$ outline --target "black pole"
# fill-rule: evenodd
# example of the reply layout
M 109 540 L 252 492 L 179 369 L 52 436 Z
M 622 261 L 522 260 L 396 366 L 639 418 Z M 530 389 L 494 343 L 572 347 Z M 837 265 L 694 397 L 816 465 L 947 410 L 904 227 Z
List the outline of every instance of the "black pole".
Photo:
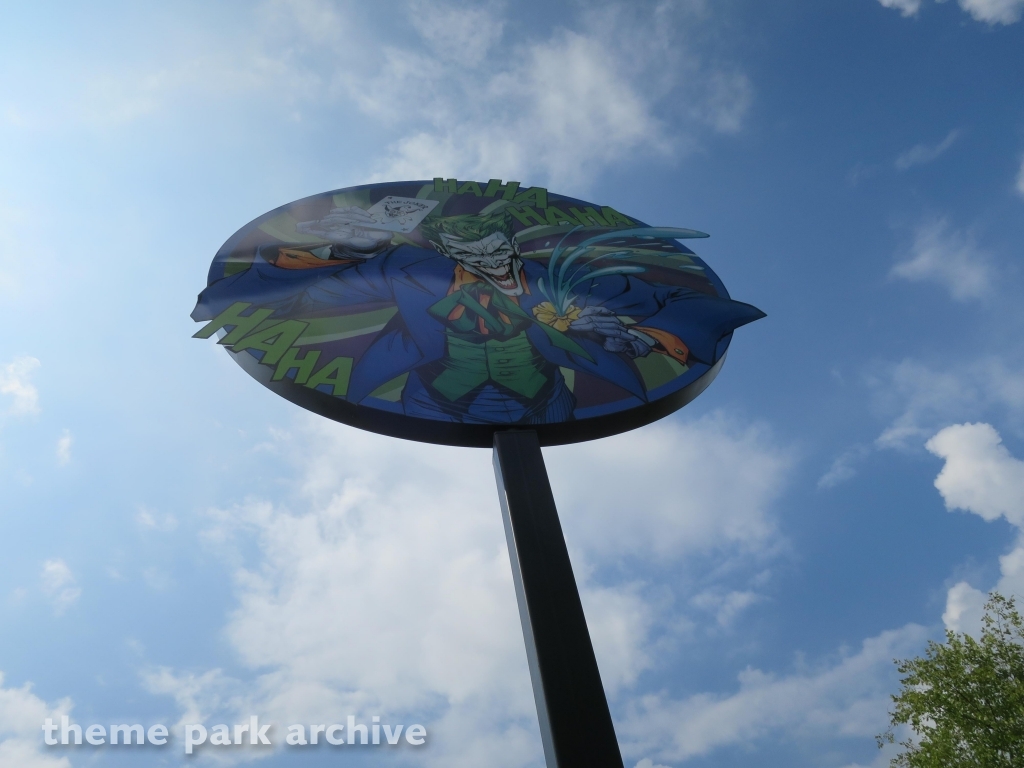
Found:
M 495 431 L 493 460 L 535 697 L 547 768 L 624 768 L 616 737 L 537 436 L 533 430 Z

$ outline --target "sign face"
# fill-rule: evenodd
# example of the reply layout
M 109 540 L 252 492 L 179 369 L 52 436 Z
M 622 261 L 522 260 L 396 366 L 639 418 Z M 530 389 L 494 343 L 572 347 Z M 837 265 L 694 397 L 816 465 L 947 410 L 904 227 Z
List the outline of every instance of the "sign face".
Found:
M 358 186 L 305 198 L 259 217 L 232 236 L 216 255 L 192 318 L 205 324 L 194 336 L 218 340 L 254 378 L 284 397 L 321 415 L 375 432 L 433 443 L 490 447 L 495 429 L 536 429 L 543 445 L 554 445 L 602 437 L 646 424 L 679 408 L 702 391 L 720 370 L 733 330 L 764 315 L 758 308 L 732 300 L 713 270 L 677 239 L 707 237 L 692 230 L 648 226 L 611 208 L 496 179 L 483 182 L 440 179 Z

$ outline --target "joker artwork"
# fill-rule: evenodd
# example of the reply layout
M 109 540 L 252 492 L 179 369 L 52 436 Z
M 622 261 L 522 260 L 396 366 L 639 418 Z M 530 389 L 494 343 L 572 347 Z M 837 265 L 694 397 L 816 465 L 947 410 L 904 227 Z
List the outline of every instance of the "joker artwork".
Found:
M 689 278 L 677 280 L 659 263 L 681 263 L 690 253 L 673 241 L 683 230 L 643 227 L 562 227 L 555 233 L 534 226 L 544 238 L 531 240 L 535 247 L 524 255 L 517 231 L 524 228 L 509 206 L 468 213 L 445 214 L 437 203 L 417 206 L 392 195 L 380 209 L 400 222 L 391 226 L 362 206 L 335 206 L 314 220 L 297 221 L 293 230 L 307 242 L 264 242 L 254 245 L 246 268 L 213 281 L 201 294 L 192 319 L 211 322 L 241 300 L 269 314 L 263 325 L 298 320 L 306 329 L 293 346 L 346 362 L 344 387 L 337 376 L 323 385 L 306 357 L 275 355 L 276 376 L 360 404 L 425 419 L 473 424 L 516 425 L 548 424 L 649 402 L 658 389 L 696 368 L 706 368 L 718 362 L 721 344 L 735 328 L 764 316 L 758 309 L 720 295 L 702 283 L 695 288 L 677 283 L 702 279 L 700 263 L 682 267 Z M 344 326 L 345 318 L 368 318 L 361 327 Z M 263 345 L 241 345 L 258 358 Z

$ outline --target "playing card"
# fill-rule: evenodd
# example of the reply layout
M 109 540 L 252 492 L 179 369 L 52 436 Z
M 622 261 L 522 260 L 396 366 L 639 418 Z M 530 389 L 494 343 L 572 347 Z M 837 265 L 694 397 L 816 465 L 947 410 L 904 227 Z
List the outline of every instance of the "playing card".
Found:
M 422 220 L 437 206 L 438 201 L 423 199 L 392 196 L 387 196 L 367 209 L 367 213 L 372 216 L 380 229 L 407 234 L 417 227 Z

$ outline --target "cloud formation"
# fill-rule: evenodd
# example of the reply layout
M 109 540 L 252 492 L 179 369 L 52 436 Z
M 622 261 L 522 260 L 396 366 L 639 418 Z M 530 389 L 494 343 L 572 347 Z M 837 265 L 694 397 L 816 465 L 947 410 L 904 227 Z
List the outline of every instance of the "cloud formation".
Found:
M 6 412 L 16 415 L 35 414 L 39 412 L 39 402 L 38 391 L 30 380 L 33 373 L 40 365 L 40 361 L 33 357 L 24 356 L 16 358 L 0 370 L 0 394 L 9 396 L 14 399 Z
M 44 751 L 41 727 L 47 716 L 60 723 L 60 716 L 71 713 L 71 701 L 65 698 L 52 707 L 33 693 L 29 683 L 19 688 L 3 687 L 4 675 L 0 672 L 0 766 L 15 768 L 70 768 L 71 764 L 67 757 Z
M 541 760 L 532 699 L 488 452 L 425 446 L 375 436 L 305 417 L 293 437 L 279 432 L 274 449 L 298 462 L 296 510 L 256 499 L 213 513 L 204 543 L 236 566 L 237 607 L 229 617 L 225 634 L 242 663 L 255 672 L 251 680 L 229 678 L 219 670 L 198 673 L 156 668 L 145 677 L 148 690 L 173 696 L 189 722 L 247 710 L 280 721 L 320 720 L 347 713 L 375 713 L 399 721 L 415 716 L 427 722 L 434 748 L 425 758 L 429 765 L 470 765 L 486 756 L 508 768 Z M 743 425 L 718 414 L 689 422 L 666 422 L 595 443 L 545 450 L 602 672 L 615 706 L 626 714 L 616 724 L 628 761 L 676 763 L 728 746 L 775 738 L 867 738 L 883 729 L 894 673 L 891 658 L 916 652 L 927 632 L 914 624 L 867 639 L 858 650 L 783 674 L 748 668 L 738 675 L 735 693 L 676 695 L 652 686 L 647 672 L 666 665 L 666 624 L 692 626 L 689 606 L 722 629 L 741 611 L 762 598 L 755 587 L 740 590 L 720 581 L 696 595 L 657 600 L 639 579 L 608 578 L 606 566 L 641 558 L 655 566 L 645 578 L 657 578 L 658 565 L 713 551 L 718 561 L 768 557 L 780 542 L 771 510 L 792 462 L 763 427 Z M 256 537 L 260 555 L 248 563 L 238 547 L 248 537 Z
M 42 592 L 49 597 L 54 607 L 54 613 L 59 616 L 80 597 L 81 591 L 77 584 L 77 580 L 68 565 L 62 559 L 57 558 L 46 561 L 43 565 L 40 577 Z
M 838 457 L 834 461 L 827 472 L 819 478 L 817 485 L 819 489 L 826 489 L 834 487 L 854 477 L 857 473 L 857 464 L 870 453 L 870 449 L 865 446 L 856 446 L 845 451 Z
M 430 764 L 471 765 L 489 754 L 488 764 L 516 766 L 540 759 L 534 702 L 488 451 L 427 446 L 371 435 L 311 417 L 301 419 L 295 438 L 279 433 L 273 448 L 296 463 L 298 491 L 289 507 L 256 499 L 214 512 L 202 540 L 234 567 L 238 605 L 228 618 L 225 634 L 242 663 L 255 671 L 252 680 L 231 679 L 214 669 L 202 675 L 155 668 L 145 677 L 150 690 L 174 696 L 183 711 L 204 715 L 250 708 L 278 721 L 301 722 L 355 713 L 426 722 L 431 734 Z M 761 561 L 777 549 L 779 538 L 770 510 L 792 463 L 763 427 L 741 425 L 719 415 L 687 423 L 664 423 L 618 437 L 565 449 L 546 449 L 588 621 L 605 684 L 614 700 L 629 700 L 643 672 L 664 661 L 665 639 L 688 623 L 687 611 L 726 628 L 740 612 L 760 599 L 755 586 L 737 588 L 720 579 L 691 605 L 686 594 L 670 595 L 672 587 L 632 576 L 597 577 L 603 566 L 639 559 L 670 564 L 691 552 Z M 240 545 L 252 537 L 258 543 L 259 559 L 247 562 Z
M 883 7 L 899 10 L 904 17 L 912 16 L 917 14 L 921 5 L 921 0 L 878 0 Z
M 677 559 L 691 553 L 757 552 L 775 546 L 777 534 L 770 507 L 781 492 L 794 457 L 777 445 L 765 425 L 742 425 L 718 413 L 679 425 L 664 422 L 602 440 L 545 449 L 556 498 L 560 500 L 562 514 L 581 547 L 592 556 L 617 559 L 627 555 L 644 558 Z
M 895 167 L 899 170 L 906 170 L 914 166 L 927 164 L 935 160 L 949 149 L 959 137 L 959 130 L 953 130 L 941 141 L 936 145 L 918 144 L 902 153 L 895 159 Z
M 992 25 L 999 24 L 1008 25 L 1018 22 L 1024 12 L 1024 0 L 958 0 L 959 6 L 976 20 Z M 914 16 L 919 12 L 923 0 L 878 0 L 882 6 L 899 10 L 904 17 Z M 936 0 L 936 2 L 945 2 L 945 0 Z
M 69 429 L 65 429 L 57 442 L 56 449 L 56 455 L 57 461 L 60 466 L 65 466 L 71 462 L 71 449 L 73 442 L 73 437 Z
M 984 357 L 966 361 L 956 368 L 940 365 L 928 365 L 912 359 L 903 360 L 885 373 L 869 379 L 869 384 L 875 389 L 880 408 L 899 411 L 898 415 L 875 441 L 876 447 L 903 449 L 919 445 L 942 425 L 954 420 L 979 417 L 994 410 L 1018 420 L 1024 415 L 1024 373 L 1019 366 L 998 357 Z
M 946 461 L 935 482 L 948 510 L 960 509 L 971 512 L 990 522 L 1003 518 L 1017 529 L 1018 540 L 1012 550 L 1000 558 L 1001 577 L 994 588 L 1006 595 L 1024 596 L 1024 461 L 1012 456 L 993 427 L 985 423 L 966 423 L 946 427 L 926 443 L 927 450 Z M 961 580 L 948 591 L 946 610 L 943 617 L 948 629 L 978 633 L 986 593 Z
M 871 373 L 865 380 L 872 392 L 873 410 L 890 415 L 891 420 L 871 445 L 855 445 L 842 452 L 818 481 L 818 488 L 832 488 L 856 476 L 860 464 L 875 450 L 919 450 L 937 430 L 953 421 L 997 417 L 1008 418 L 1012 424 L 1024 424 L 1024 366 L 1008 357 L 985 356 L 966 360 L 952 367 L 941 362 L 930 364 L 909 358 Z
M 916 282 L 932 282 L 940 285 L 948 290 L 952 298 L 958 301 L 981 298 L 989 291 L 993 275 L 989 256 L 977 247 L 971 234 L 958 231 L 950 231 L 947 219 L 934 219 L 921 225 L 915 234 L 914 242 L 907 257 L 897 263 L 890 272 L 894 276 Z
M 928 634 L 924 628 L 913 624 L 864 640 L 858 652 L 815 669 L 779 676 L 748 667 L 738 677 L 738 691 L 728 696 L 701 694 L 678 700 L 662 693 L 641 696 L 630 708 L 630 715 L 619 734 L 626 752 L 673 763 L 706 754 L 719 747 L 749 742 L 769 736 L 798 735 L 802 741 L 839 735 L 868 738 L 884 729 L 891 687 L 895 676 L 891 659 L 916 652 Z
M 935 481 L 935 486 L 941 493 L 948 509 L 961 509 L 971 511 L 989 522 L 1002 517 L 1018 528 L 1024 528 L 1024 463 L 1010 455 L 997 431 L 988 423 L 951 425 L 938 433 L 925 445 L 929 451 L 945 460 L 945 464 Z
M 976 20 L 985 22 L 991 25 L 998 24 L 1006 25 L 1015 23 L 1020 20 L 1024 9 L 1024 0 L 958 0 L 960 7 L 966 11 Z
M 170 532 L 176 529 L 178 525 L 178 520 L 173 514 L 169 513 L 162 515 L 146 507 L 140 507 L 136 515 L 136 522 L 141 528 L 153 530 L 161 532 Z
M 265 0 L 249 17 L 249 23 L 212 34 L 174 32 L 148 46 L 150 53 L 129 65 L 94 67 L 86 79 L 63 82 L 50 101 L 61 114 L 27 114 L 24 126 L 46 130 L 74 123 L 105 131 L 156 117 L 172 120 L 204 103 L 228 120 L 245 119 L 253 103 L 263 104 L 262 111 L 301 124 L 310 115 L 331 115 L 347 128 L 335 140 L 343 145 L 349 132 L 368 130 L 383 138 L 384 151 L 363 161 L 368 180 L 453 176 L 514 178 L 529 183 L 585 185 L 603 170 L 639 157 L 679 158 L 715 134 L 731 135 L 741 130 L 752 99 L 752 83 L 740 67 L 715 48 L 714 16 L 699 2 L 573 6 L 569 27 L 550 26 L 529 34 L 509 22 L 516 6 L 503 3 L 428 2 L 410 0 L 397 6 L 383 35 L 358 3 L 321 0 Z M 191 122 L 183 131 L 207 130 Z
M 381 111 L 380 103 L 406 103 L 418 126 L 393 144 L 391 154 L 374 179 L 432 176 L 444 169 L 453 174 L 542 178 L 556 184 L 585 184 L 599 169 L 616 164 L 631 154 L 671 156 L 685 150 L 706 130 L 726 134 L 739 132 L 751 99 L 751 85 L 740 69 L 706 64 L 684 25 L 699 29 L 702 20 L 683 6 L 660 5 L 650 11 L 610 4 L 585 12 L 575 30 L 555 29 L 541 39 L 511 40 L 504 35 L 505 20 L 497 5 L 474 8 L 474 25 L 466 25 L 461 6 L 431 4 L 431 13 L 420 15 L 416 27 L 430 52 L 415 54 L 388 50 L 387 66 L 364 109 L 371 113 Z M 469 51 L 473 70 L 449 54 L 452 50 Z M 415 99 L 395 98 L 415 88 Z

